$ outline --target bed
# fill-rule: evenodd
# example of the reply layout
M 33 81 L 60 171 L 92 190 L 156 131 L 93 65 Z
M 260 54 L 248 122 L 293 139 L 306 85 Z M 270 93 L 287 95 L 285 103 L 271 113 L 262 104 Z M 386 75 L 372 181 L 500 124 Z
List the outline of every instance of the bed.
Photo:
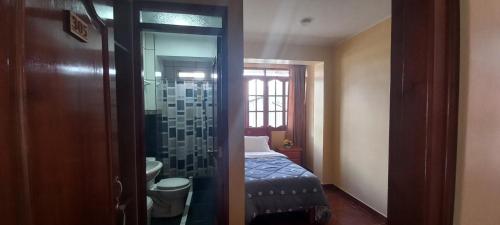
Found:
M 315 175 L 291 161 L 284 155 L 273 151 L 269 148 L 267 136 L 257 136 L 253 137 L 245 136 L 245 174 L 246 196 L 246 223 L 248 224 L 257 216 L 269 214 L 302 211 L 306 211 L 312 214 L 312 220 L 317 223 L 324 224 L 328 222 L 331 216 L 331 211 L 327 200 L 319 180 Z

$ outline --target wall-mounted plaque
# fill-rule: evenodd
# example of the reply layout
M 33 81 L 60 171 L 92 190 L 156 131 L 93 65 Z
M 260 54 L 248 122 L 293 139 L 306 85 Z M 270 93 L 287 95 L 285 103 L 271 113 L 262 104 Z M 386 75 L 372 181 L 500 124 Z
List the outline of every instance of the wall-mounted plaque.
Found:
M 76 14 L 70 11 L 66 11 L 67 20 L 66 23 L 66 30 L 73 36 L 83 42 L 88 42 L 88 33 L 89 27 L 87 23 Z

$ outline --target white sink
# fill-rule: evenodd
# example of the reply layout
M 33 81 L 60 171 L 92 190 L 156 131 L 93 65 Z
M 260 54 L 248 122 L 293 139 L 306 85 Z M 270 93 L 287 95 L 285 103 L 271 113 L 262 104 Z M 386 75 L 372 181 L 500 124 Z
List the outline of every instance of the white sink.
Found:
M 146 179 L 148 190 L 154 183 L 154 181 L 156 177 L 160 172 L 161 169 L 163 165 L 161 162 L 157 161 L 148 161 L 150 160 L 146 161 Z

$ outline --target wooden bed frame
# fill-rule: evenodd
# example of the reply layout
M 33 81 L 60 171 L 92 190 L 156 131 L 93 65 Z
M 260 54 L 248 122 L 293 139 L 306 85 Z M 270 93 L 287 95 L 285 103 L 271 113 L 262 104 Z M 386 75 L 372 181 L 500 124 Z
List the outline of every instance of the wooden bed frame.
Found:
M 272 147 L 271 143 L 272 138 L 271 133 L 268 128 L 245 128 L 244 136 L 265 136 L 269 137 L 269 139 L 268 143 L 270 147 Z

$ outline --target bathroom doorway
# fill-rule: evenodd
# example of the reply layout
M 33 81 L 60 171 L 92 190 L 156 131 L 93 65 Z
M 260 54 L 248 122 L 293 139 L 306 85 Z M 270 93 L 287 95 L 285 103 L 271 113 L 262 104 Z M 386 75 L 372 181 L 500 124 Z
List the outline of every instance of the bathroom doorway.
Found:
M 144 108 L 143 112 L 144 148 L 146 174 L 145 179 L 146 216 L 148 225 L 202 225 L 218 224 L 217 215 L 221 213 L 223 203 L 226 168 L 225 136 L 227 128 L 223 120 L 217 120 L 224 117 L 224 92 L 225 67 L 223 62 L 225 37 L 224 32 L 225 9 L 221 7 L 195 7 L 191 5 L 157 3 L 140 5 L 138 13 L 138 31 L 140 42 L 141 68 Z

